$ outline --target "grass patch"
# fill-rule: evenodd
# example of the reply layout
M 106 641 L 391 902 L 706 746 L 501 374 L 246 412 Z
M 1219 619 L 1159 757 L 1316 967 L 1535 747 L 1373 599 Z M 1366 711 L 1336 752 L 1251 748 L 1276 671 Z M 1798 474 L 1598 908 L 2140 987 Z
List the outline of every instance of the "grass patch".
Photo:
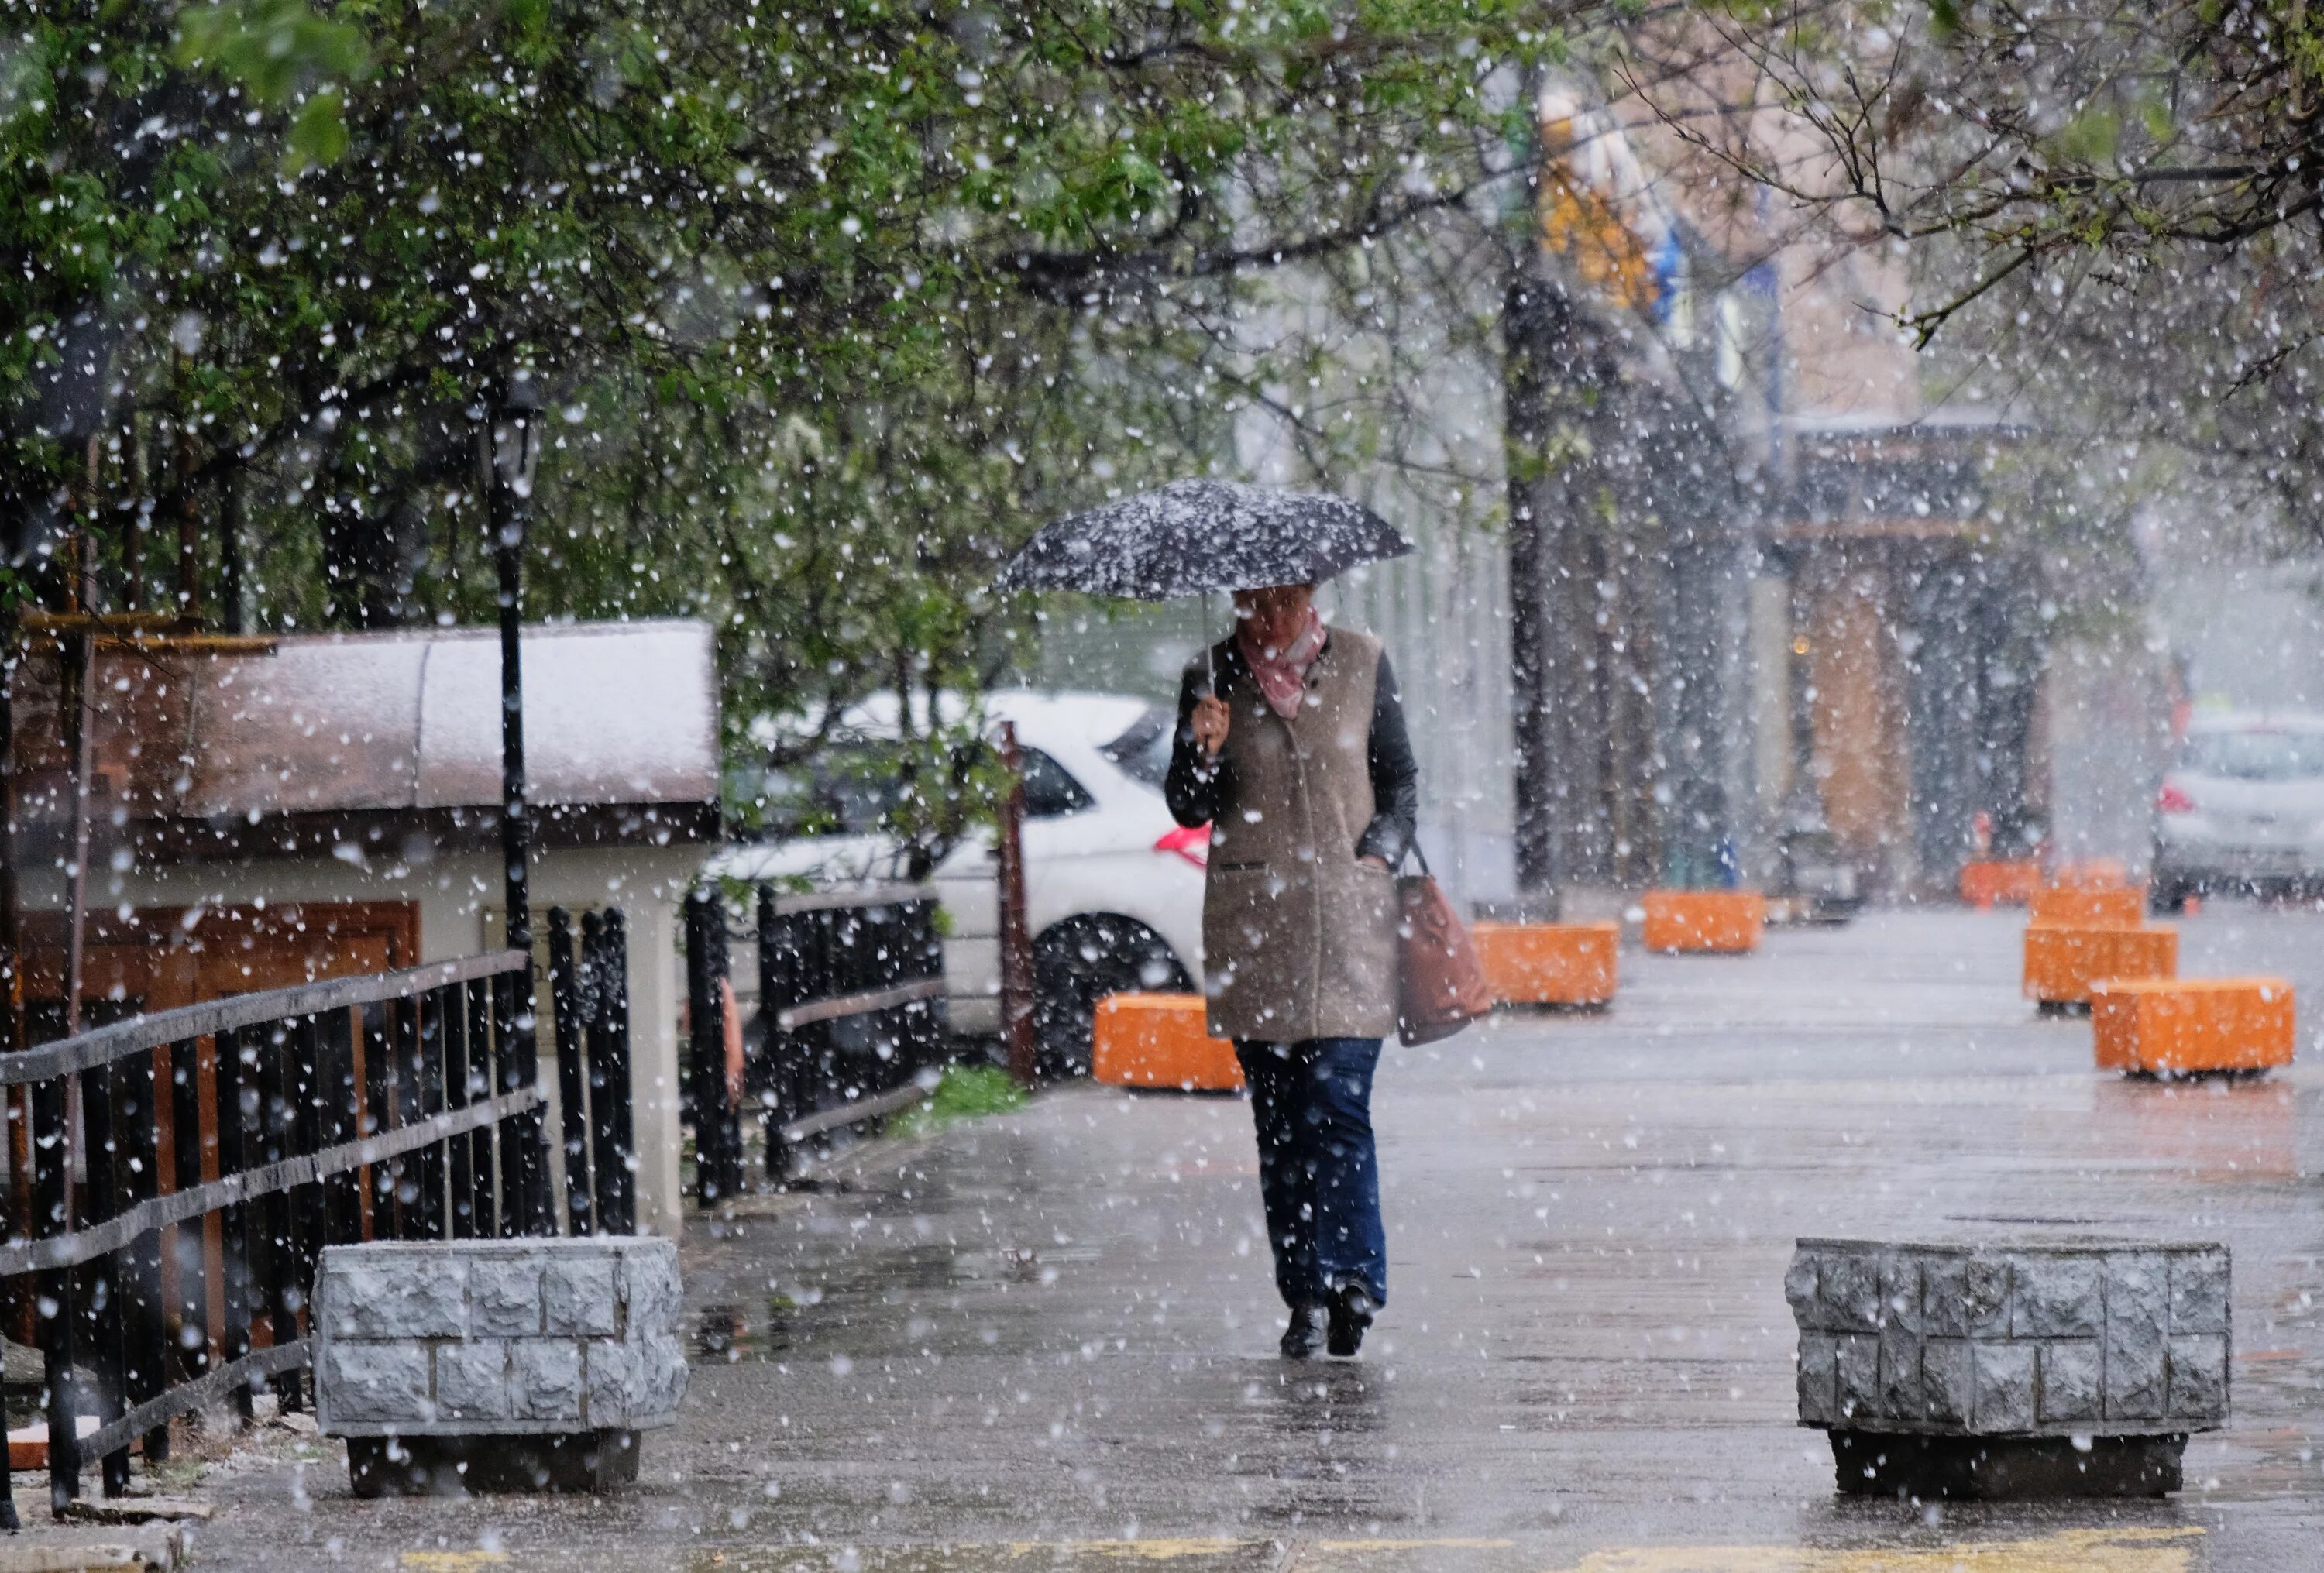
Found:
M 1004 1071 L 995 1066 L 954 1064 L 947 1066 L 929 1098 L 891 1118 L 885 1129 L 890 1136 L 916 1136 L 938 1131 L 964 1120 L 1010 1112 L 1024 1105 L 1027 1092 Z

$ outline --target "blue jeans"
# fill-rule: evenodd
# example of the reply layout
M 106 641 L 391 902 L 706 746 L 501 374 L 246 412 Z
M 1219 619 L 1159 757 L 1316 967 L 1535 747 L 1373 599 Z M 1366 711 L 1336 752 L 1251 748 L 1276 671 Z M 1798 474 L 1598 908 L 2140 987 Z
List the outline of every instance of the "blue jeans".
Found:
M 1370 1097 L 1381 1044 L 1379 1038 L 1323 1038 L 1285 1044 L 1239 1040 L 1234 1046 L 1250 1090 L 1257 1129 L 1261 1192 L 1279 1292 L 1288 1306 L 1322 1304 L 1350 1283 L 1362 1287 L 1378 1304 L 1387 1303 L 1387 1266 Z

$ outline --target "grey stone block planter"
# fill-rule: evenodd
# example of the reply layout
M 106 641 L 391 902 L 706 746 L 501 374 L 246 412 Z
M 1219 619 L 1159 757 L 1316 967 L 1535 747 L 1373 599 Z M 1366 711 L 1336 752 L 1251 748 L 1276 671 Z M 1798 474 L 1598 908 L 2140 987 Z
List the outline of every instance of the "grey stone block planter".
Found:
M 2230 1261 L 2226 1246 L 2081 1239 L 1984 1245 L 1801 1239 L 1785 1279 L 1785 1292 L 1799 1329 L 1799 1423 L 1830 1432 L 1841 1491 L 1922 1496 L 2153 1495 L 2178 1489 L 2186 1436 L 2222 1426 L 2227 1414 L 2231 1338 L 2228 1311 Z
M 323 1432 L 346 1439 L 357 1495 L 509 1489 L 596 1489 L 635 1476 L 639 1431 L 673 1423 L 687 1377 L 679 1330 L 680 1289 L 674 1241 L 610 1236 L 594 1238 L 378 1243 L 326 1249 L 316 1279 L 313 1320 L 318 1421 Z

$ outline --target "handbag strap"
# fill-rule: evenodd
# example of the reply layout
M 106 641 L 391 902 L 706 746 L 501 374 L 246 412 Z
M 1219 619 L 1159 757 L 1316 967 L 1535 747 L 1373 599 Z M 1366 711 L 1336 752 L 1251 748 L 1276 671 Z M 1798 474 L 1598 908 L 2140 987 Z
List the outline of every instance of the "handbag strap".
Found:
M 1420 847 L 1416 834 L 1406 849 L 1406 859 L 1399 859 L 1399 872 L 1404 860 L 1417 860 L 1422 874 L 1434 877 Z

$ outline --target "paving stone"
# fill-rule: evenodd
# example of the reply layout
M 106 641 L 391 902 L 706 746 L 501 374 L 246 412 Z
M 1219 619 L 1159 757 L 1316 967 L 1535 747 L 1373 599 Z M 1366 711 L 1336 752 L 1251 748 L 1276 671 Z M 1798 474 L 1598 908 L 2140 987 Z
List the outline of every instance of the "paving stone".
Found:
M 1969 1263 L 1964 1259 L 1930 1261 L 1923 1265 L 1923 1328 L 1933 1336 L 1953 1338 L 1966 1337 L 1972 1320 L 1967 1281 Z
M 1923 1329 L 1922 1298 L 1922 1263 L 1911 1256 L 1890 1256 L 1882 1257 L 1878 1266 L 1880 1292 L 1878 1313 L 1883 1329 L 1894 1327 L 1916 1334 Z
M 459 1261 L 368 1263 L 348 1254 L 333 1260 L 330 1269 L 337 1280 L 328 1287 L 328 1329 L 333 1334 L 357 1338 L 457 1338 L 465 1334 L 466 1265 Z M 326 1292 L 318 1283 L 318 1298 Z
M 554 1337 L 612 1337 L 620 1330 L 621 1311 L 616 1287 L 616 1260 L 605 1256 L 578 1257 L 552 1256 L 543 1269 L 541 1292 L 546 1334 Z
M 521 1339 L 512 1343 L 511 1405 L 516 1419 L 579 1423 L 582 1419 L 582 1360 L 580 1345 L 572 1339 Z
M 1804 1330 L 1824 1330 L 1826 1324 L 1821 1310 L 1819 1288 L 1820 1256 L 1810 1251 L 1799 1250 L 1787 1265 L 1784 1278 L 1784 1294 L 1798 1326 Z
M 675 1334 L 653 1333 L 632 1341 L 639 1369 L 638 1385 L 633 1397 L 633 1419 L 674 1415 L 684 1397 L 690 1376 L 683 1343 Z
M 1846 1334 L 1838 1338 L 1836 1357 L 1840 1411 L 1844 1419 L 1878 1415 L 1878 1339 L 1875 1334 Z
M 1983 1338 L 2007 1336 L 2014 1272 L 2008 1260 L 1972 1257 L 1964 1265 L 1964 1291 L 1969 1336 Z
M 318 1367 L 318 1391 L 324 1411 L 321 1419 L 326 1428 L 334 1421 L 377 1422 L 433 1420 L 434 1411 L 429 1396 L 429 1351 L 426 1344 L 409 1342 L 336 1342 L 329 1346 Z
M 1878 1380 L 1877 1414 L 1889 1419 L 1917 1420 L 1923 1417 L 1923 1406 L 1921 1359 L 1922 1343 L 1917 1334 L 1901 1328 L 1885 1329 L 1877 1337 Z
M 2060 1339 L 2044 1342 L 2039 1346 L 2038 1364 L 2040 1392 L 2037 1419 L 2047 1424 L 2094 1423 L 2103 1418 L 2101 1347 L 2096 1341 Z
M 2126 1253 L 2106 1258 L 2104 1269 L 2104 1296 L 2107 1334 L 2111 1342 L 2151 1342 L 2159 1350 L 2169 1317 L 2168 1283 L 2171 1258 L 2153 1253 Z
M 1832 1336 L 1815 1333 L 1802 1333 L 1796 1377 L 1801 1421 L 1831 1423 L 1841 1419 L 1838 1384 L 1838 1341 Z
M 1879 1289 L 1877 1261 L 1862 1256 L 1826 1256 L 1819 1269 L 1819 1299 L 1821 1319 L 1821 1325 L 1832 1330 L 1871 1332 L 1877 1330 L 1879 1319 Z
M 510 1259 L 484 1259 L 474 1262 L 470 1271 L 471 1330 L 478 1338 L 535 1337 L 542 1332 L 542 1291 L 543 1262 L 530 1253 Z
M 2035 1345 L 2002 1342 L 1975 1342 L 1970 1345 L 1974 1395 L 1971 1420 L 1972 1434 L 2006 1434 L 2032 1431 L 2036 1422 Z
M 1932 1334 L 1947 1337 L 1998 1336 L 2006 1334 L 2009 1285 L 2007 1263 L 1972 1257 L 1936 1257 L 1923 1264 L 1923 1327 Z
M 2200 1420 L 2216 1425 L 2225 1419 L 2227 1406 L 2227 1340 L 2224 1336 L 2200 1335 L 2172 1338 L 2169 1352 L 2169 1414 L 2173 1421 Z
M 2095 1335 L 2103 1329 L 2103 1304 L 2099 1260 L 2087 1256 L 2028 1256 L 2014 1262 L 2011 1329 L 2012 1337 L 2043 1338 Z
M 682 1302 L 682 1288 L 675 1241 L 641 1238 L 623 1241 L 619 1256 L 622 1294 L 628 1320 L 627 1333 L 633 1338 L 642 1333 L 673 1333 L 679 1328 Z
M 586 1407 L 590 1425 L 600 1428 L 612 1424 L 625 1423 L 633 1410 L 642 1379 L 636 1348 L 622 1340 L 603 1338 L 589 1340 L 585 1347 Z
M 2150 1421 L 2162 1419 L 2167 1413 L 2166 1350 L 2160 1337 L 2126 1340 L 2109 1339 L 2105 1348 L 2104 1412 L 2107 1420 Z
M 1923 1345 L 1923 1356 L 1924 1412 L 1929 1420 L 1966 1427 L 1973 1415 L 1975 1395 L 1971 1344 L 1965 1339 L 1931 1338 Z
M 2229 1258 L 2225 1249 L 2213 1248 L 2172 1254 L 2169 1269 L 2170 1323 L 2174 1333 L 2225 1333 L 2228 1330 Z
M 436 1396 L 438 1414 L 447 1421 L 503 1420 L 512 1416 L 509 1369 L 511 1344 L 498 1339 L 441 1346 L 435 1352 Z

